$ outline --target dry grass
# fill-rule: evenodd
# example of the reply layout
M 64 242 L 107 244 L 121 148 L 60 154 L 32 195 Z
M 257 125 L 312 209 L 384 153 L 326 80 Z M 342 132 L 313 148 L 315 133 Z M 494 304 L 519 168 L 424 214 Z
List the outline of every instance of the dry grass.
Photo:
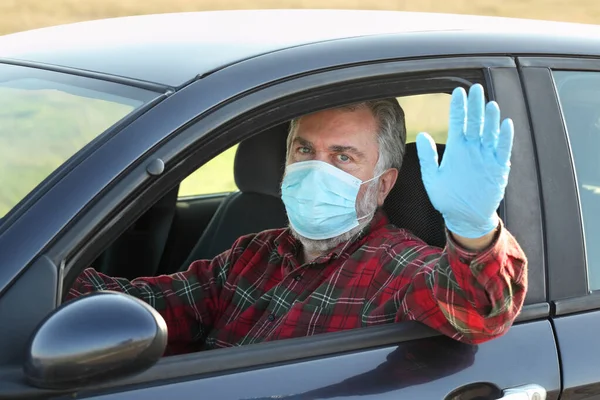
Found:
M 517 17 L 591 23 L 600 23 L 600 1 L 594 0 L 380 0 L 374 1 L 360 0 L 183 0 L 0 0 L 0 34 L 65 23 L 119 16 L 172 12 L 224 9 L 310 8 L 353 9 L 376 9 L 439 12 Z

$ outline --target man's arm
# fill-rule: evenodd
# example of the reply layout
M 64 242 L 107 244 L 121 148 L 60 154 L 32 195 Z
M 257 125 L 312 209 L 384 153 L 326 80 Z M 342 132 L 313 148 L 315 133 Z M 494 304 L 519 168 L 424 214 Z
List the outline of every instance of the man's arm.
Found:
M 238 240 L 231 249 L 219 255 L 212 260 L 201 260 L 193 262 L 186 271 L 173 274 L 154 277 L 142 277 L 130 281 L 124 278 L 109 277 L 90 268 L 83 271 L 70 289 L 66 298 L 68 300 L 94 291 L 111 290 L 129 294 L 146 302 L 158 311 L 166 321 L 168 332 L 168 354 L 188 352 L 203 341 L 215 322 L 216 314 L 219 309 L 219 296 L 222 288 L 229 275 L 231 266 L 244 250 L 249 238 L 245 237 Z
M 463 88 L 454 89 L 452 96 L 447 144 L 443 159 L 439 164 L 435 144 L 428 134 L 420 133 L 417 138 L 417 146 L 423 182 L 433 206 L 442 214 L 447 228 L 447 246 L 441 256 L 437 256 L 420 243 L 413 243 L 421 256 L 410 262 L 403 273 L 404 277 L 414 275 L 408 292 L 399 291 L 399 296 L 403 296 L 400 316 L 421 321 L 453 337 L 477 343 L 501 335 L 511 325 L 522 306 L 527 288 L 526 257 L 514 238 L 504 228 L 496 212 L 503 198 L 508 181 L 514 132 L 512 121 L 507 118 L 500 124 L 500 109 L 494 101 L 485 104 L 484 88 L 477 83 L 469 89 L 468 97 Z
M 394 261 L 403 260 L 411 253 L 418 252 L 419 256 L 413 257 L 402 274 L 392 285 L 398 288 L 396 294 L 386 302 L 383 309 L 394 309 L 396 313 L 396 321 L 409 320 L 417 320 L 446 335 L 463 342 L 476 344 L 487 341 L 502 335 L 509 329 L 522 308 L 527 289 L 527 258 L 513 236 L 500 223 L 489 246 L 480 251 L 471 251 L 464 248 L 447 231 L 447 246 L 441 254 L 439 250 L 416 241 L 397 254 Z M 411 283 L 406 285 L 407 278 Z

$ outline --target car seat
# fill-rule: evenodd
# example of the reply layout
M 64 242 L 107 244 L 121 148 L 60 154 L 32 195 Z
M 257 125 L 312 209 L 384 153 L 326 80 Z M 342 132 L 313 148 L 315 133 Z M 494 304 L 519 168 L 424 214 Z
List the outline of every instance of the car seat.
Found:
M 285 208 L 280 197 L 280 187 L 285 167 L 286 151 L 286 141 L 289 124 L 285 123 L 274 127 L 249 138 L 239 144 L 234 161 L 234 178 L 239 191 L 228 195 L 223 201 L 184 263 L 180 266 L 180 270 L 186 270 L 193 261 L 201 259 L 211 259 L 220 253 L 230 248 L 236 239 L 246 234 L 257 233 L 264 230 L 284 227 L 288 224 Z

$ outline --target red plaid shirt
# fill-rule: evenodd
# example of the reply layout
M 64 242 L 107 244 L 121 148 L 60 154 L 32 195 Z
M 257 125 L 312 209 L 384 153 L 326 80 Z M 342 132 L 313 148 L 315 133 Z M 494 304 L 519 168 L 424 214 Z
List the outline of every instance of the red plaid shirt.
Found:
M 527 287 L 526 257 L 517 242 L 501 223 L 495 239 L 489 248 L 477 254 L 460 248 L 448 233 L 446 249 L 429 246 L 413 235 L 390 224 L 383 213 L 378 213 L 371 223 L 355 240 L 343 243 L 329 253 L 303 265 L 297 261 L 301 246 L 287 229 L 270 230 L 240 237 L 232 248 L 213 259 L 194 261 L 187 271 L 165 276 L 137 278 L 131 281 L 121 278 L 112 278 L 88 268 L 78 278 L 68 294 L 68 299 L 96 290 L 114 290 L 124 292 L 141 299 L 153 306 L 164 318 L 168 327 L 169 346 L 166 354 L 172 354 L 298 337 L 408 320 L 417 320 L 459 341 L 470 343 L 480 343 L 504 334 L 509 328 L 522 307 Z

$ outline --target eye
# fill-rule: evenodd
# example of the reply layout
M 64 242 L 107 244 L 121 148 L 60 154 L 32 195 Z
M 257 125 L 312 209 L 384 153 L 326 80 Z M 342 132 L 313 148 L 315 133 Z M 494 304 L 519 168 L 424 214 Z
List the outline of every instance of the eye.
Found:
M 350 161 L 351 159 L 350 157 L 345 154 L 338 154 L 337 157 L 337 159 L 341 162 L 345 163 Z
M 308 154 L 310 153 L 310 149 L 308 147 L 302 146 L 300 147 L 298 147 L 297 152 L 301 154 Z

